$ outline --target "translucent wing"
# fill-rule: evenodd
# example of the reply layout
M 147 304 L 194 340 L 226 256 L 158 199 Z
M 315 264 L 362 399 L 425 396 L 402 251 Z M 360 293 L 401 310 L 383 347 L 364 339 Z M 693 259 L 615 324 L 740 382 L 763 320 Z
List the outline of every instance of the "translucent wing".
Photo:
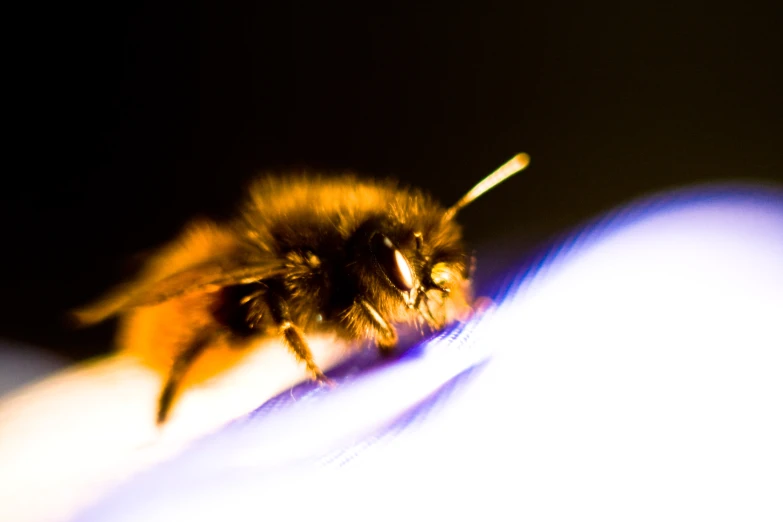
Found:
M 282 273 L 283 267 L 277 260 L 266 262 L 261 261 L 226 267 L 225 260 L 213 260 L 183 270 L 158 280 L 133 282 L 121 286 L 97 302 L 72 312 L 73 317 L 79 325 L 93 324 L 104 320 L 120 312 L 139 307 L 158 304 L 177 297 L 201 291 L 217 290 L 226 286 L 254 283 Z

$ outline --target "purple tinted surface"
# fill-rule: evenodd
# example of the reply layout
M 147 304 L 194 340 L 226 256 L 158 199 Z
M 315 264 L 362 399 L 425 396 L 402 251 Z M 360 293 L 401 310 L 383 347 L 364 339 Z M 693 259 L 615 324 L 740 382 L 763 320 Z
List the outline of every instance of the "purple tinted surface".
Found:
M 760 520 L 780 519 L 783 458 L 778 440 L 783 440 L 783 389 L 776 375 L 783 375 L 783 194 L 770 188 L 708 187 L 659 196 L 607 214 L 561 240 L 539 256 L 495 277 L 484 289 L 497 303 L 488 313 L 415 346 L 394 359 L 380 359 L 373 350 L 361 353 L 328 374 L 339 385 L 331 391 L 305 382 L 261 405 L 256 411 L 193 445 L 183 454 L 134 477 L 78 516 L 78 521 L 163 520 L 267 520 L 396 518 L 550 518 L 600 516 L 604 519 L 739 517 Z

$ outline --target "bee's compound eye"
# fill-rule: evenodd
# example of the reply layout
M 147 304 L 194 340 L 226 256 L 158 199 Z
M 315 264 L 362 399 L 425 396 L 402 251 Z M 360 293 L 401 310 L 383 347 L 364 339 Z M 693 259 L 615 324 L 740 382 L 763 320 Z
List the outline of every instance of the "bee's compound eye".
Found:
M 381 268 L 392 283 L 399 289 L 403 291 L 409 291 L 413 288 L 415 284 L 413 272 L 410 265 L 405 257 L 391 240 L 383 234 L 377 233 L 372 236 L 370 243 L 371 250 Z

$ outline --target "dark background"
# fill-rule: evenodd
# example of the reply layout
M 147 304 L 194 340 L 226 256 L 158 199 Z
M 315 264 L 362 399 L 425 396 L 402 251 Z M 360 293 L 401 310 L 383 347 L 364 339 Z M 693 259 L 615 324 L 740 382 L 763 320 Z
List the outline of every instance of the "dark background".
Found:
M 143 253 L 171 238 L 194 215 L 225 217 L 240 198 L 245 181 L 259 172 L 305 166 L 320 169 L 351 169 L 373 176 L 391 176 L 427 189 L 447 205 L 517 151 L 529 152 L 533 159 L 530 169 L 479 200 L 460 215 L 469 241 L 477 245 L 506 242 L 522 252 L 598 213 L 651 192 L 709 180 L 780 181 L 783 174 L 782 21 L 769 5 L 626 2 L 578 4 L 513 2 L 411 9 L 369 2 L 352 5 L 256 2 L 210 5 L 128 2 L 28 7 L 30 11 L 5 18 L 14 34 L 5 61 L 6 108 L 7 150 L 1 202 L 4 242 L 0 337 L 30 342 L 79 359 L 109 349 L 112 324 L 77 332 L 63 327 L 62 312 L 93 298 L 116 281 L 133 273 Z

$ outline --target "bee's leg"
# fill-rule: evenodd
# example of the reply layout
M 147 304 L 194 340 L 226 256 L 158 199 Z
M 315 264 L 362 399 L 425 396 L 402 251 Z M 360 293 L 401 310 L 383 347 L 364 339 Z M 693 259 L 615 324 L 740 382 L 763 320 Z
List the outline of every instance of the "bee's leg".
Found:
M 281 335 L 288 347 L 294 354 L 299 361 L 305 363 L 308 372 L 314 380 L 324 383 L 329 383 L 330 381 L 321 370 L 316 363 L 304 335 L 292 321 L 288 308 L 288 304 L 278 291 L 276 291 L 275 285 L 269 284 L 270 291 L 265 294 L 265 298 L 270 311 L 271 318 L 278 327 Z
M 214 333 L 210 332 L 204 332 L 197 336 L 185 350 L 178 354 L 168 375 L 167 380 L 159 397 L 157 417 L 157 424 L 162 425 L 166 420 L 170 411 L 173 399 L 182 380 L 185 374 L 199 355 L 203 352 L 214 337 Z
M 382 354 L 387 355 L 391 353 L 396 346 L 398 338 L 396 331 L 367 300 L 360 298 L 358 302 L 365 316 L 369 321 L 376 334 L 377 342 L 378 347 Z

